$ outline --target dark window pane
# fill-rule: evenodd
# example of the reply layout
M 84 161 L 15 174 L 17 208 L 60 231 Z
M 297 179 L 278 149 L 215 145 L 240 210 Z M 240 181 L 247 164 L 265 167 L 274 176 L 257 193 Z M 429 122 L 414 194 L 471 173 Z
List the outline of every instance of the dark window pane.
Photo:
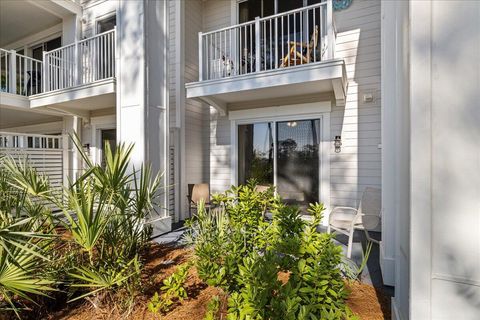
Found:
M 273 184 L 273 148 L 272 123 L 255 123 L 257 124 L 238 125 L 238 180 L 239 184 L 244 184 L 251 179 L 256 179 L 258 184 L 268 185 Z
M 116 25 L 116 16 L 111 16 L 111 17 L 104 19 L 98 22 L 97 26 L 98 30 L 98 33 L 102 33 L 107 31 L 110 30 L 114 29 L 114 28 Z
M 310 203 L 319 201 L 319 119 L 313 119 L 311 120 L 306 120 L 282 122 L 278 122 L 276 130 L 277 136 L 277 189 L 282 198 L 287 202 L 297 204 L 304 208 Z
M 50 51 L 61 47 L 62 46 L 61 37 L 57 37 L 59 38 L 56 38 L 46 42 L 45 45 L 45 47 L 46 51 Z
M 278 13 L 284 12 L 296 9 L 303 7 L 303 0 L 278 0 Z
M 105 167 L 105 156 L 106 144 L 108 144 L 112 152 L 112 154 L 115 152 L 116 148 L 116 129 L 110 129 L 108 130 L 103 130 L 101 131 L 101 135 L 102 157 L 102 161 L 101 163 L 102 167 Z
M 32 56 L 34 59 L 41 60 L 42 62 L 43 58 L 43 54 L 42 56 L 43 50 L 43 46 L 41 46 L 34 48 L 32 51 Z

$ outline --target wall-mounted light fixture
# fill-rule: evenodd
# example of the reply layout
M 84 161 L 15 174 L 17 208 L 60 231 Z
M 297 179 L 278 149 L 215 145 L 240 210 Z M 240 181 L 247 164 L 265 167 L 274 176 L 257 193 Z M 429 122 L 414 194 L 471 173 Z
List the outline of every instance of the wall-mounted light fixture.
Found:
M 85 153 L 89 156 L 90 156 L 90 144 L 86 143 L 88 144 L 85 144 L 82 146 Z
M 297 122 L 295 121 L 291 122 L 287 122 L 287 126 L 290 127 L 296 127 L 297 126 Z
M 335 145 L 335 151 L 336 153 L 340 153 L 341 151 L 341 147 L 342 143 L 341 140 L 341 136 L 335 136 L 334 147 Z

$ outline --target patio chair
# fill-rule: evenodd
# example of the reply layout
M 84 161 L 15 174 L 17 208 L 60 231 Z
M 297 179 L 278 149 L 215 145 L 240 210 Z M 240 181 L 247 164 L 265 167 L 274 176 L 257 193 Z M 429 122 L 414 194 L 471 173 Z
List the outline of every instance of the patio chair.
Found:
M 188 194 L 187 196 L 189 204 L 189 215 L 191 218 L 192 214 L 192 209 L 197 209 L 198 207 L 199 202 L 203 200 L 205 204 L 205 207 L 210 207 L 210 197 L 209 184 L 207 183 L 202 183 L 200 184 L 188 184 Z
M 317 47 L 318 43 L 318 31 L 319 33 L 318 25 L 316 25 L 312 34 L 311 39 L 309 43 L 299 42 L 295 42 L 293 41 L 289 42 L 289 49 L 287 54 L 281 61 L 281 67 L 283 67 L 308 63 L 313 59 L 313 50 Z
M 260 192 L 265 192 L 271 188 L 271 186 L 267 185 L 256 185 L 255 187 L 255 191 Z
M 331 212 L 329 218 L 329 223 L 327 229 L 327 233 L 330 233 L 332 229 L 348 236 L 347 258 L 351 258 L 353 239 L 354 231 L 363 229 L 368 240 L 378 244 L 380 242 L 370 237 L 369 230 L 373 230 L 379 226 L 381 221 L 381 193 L 380 189 L 370 187 L 366 187 L 362 195 L 362 199 L 358 208 L 348 207 L 335 207 Z

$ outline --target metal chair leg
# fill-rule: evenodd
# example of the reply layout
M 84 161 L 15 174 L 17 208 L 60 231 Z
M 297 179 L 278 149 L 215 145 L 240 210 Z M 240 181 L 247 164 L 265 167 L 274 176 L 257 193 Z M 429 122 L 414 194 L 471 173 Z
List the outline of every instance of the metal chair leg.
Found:
M 347 251 L 347 258 L 349 258 L 350 260 L 351 256 L 353 243 L 353 237 L 355 228 L 354 230 L 354 228 L 350 231 L 349 235 Z

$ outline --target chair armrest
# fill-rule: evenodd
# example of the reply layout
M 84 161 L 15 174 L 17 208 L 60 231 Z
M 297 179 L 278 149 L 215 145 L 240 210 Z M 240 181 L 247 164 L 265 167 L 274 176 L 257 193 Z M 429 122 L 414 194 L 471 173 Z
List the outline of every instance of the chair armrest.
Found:
M 356 220 L 360 217 L 376 217 L 374 218 L 378 219 L 378 223 L 380 223 L 381 219 L 381 215 L 372 214 L 358 213 L 355 217 L 354 221 L 356 224 Z M 364 221 L 362 219 L 362 224 L 365 229 L 366 227 L 367 226 L 363 225 Z M 374 228 L 377 226 L 373 227 Z
M 330 213 L 329 218 L 329 225 L 331 221 L 331 220 L 334 216 L 336 212 L 343 211 L 352 211 L 356 216 L 358 212 L 358 209 L 351 207 L 334 207 Z

